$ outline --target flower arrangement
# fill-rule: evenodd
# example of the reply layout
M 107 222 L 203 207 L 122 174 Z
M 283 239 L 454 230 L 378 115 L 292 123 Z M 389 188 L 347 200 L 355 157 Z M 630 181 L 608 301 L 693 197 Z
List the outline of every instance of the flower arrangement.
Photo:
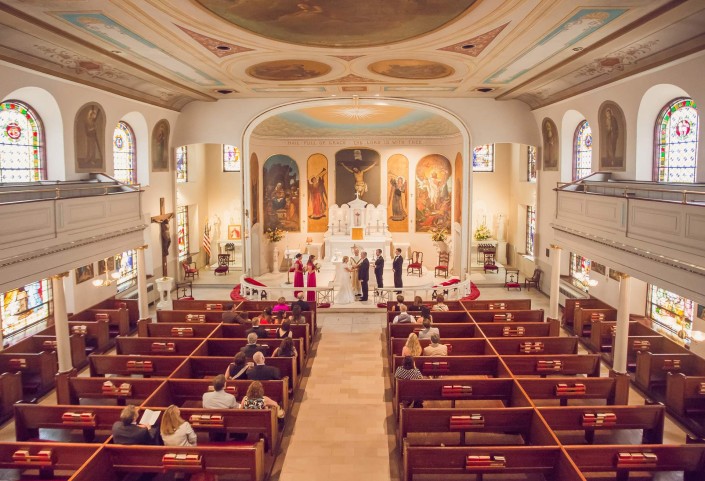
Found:
M 447 230 L 443 227 L 436 227 L 431 230 L 431 235 L 432 241 L 437 242 L 444 242 L 447 240 L 448 236 Z
M 492 234 L 488 227 L 484 223 L 479 226 L 476 229 L 474 233 L 474 239 L 478 241 L 486 240 L 492 237 Z
M 321 268 L 321 264 L 319 262 L 315 262 L 314 265 L 314 270 L 318 273 L 319 273 Z
M 279 228 L 275 227 L 276 228 L 268 228 L 264 233 L 268 241 L 274 243 L 278 242 L 282 240 L 285 232 Z

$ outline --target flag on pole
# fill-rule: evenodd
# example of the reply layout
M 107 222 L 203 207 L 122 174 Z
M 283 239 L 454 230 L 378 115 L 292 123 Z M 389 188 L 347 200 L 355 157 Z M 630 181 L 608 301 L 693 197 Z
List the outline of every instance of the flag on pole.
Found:
M 206 265 L 210 265 L 211 246 L 210 241 L 210 227 L 207 221 L 204 228 L 203 242 L 203 247 L 205 252 L 206 260 Z

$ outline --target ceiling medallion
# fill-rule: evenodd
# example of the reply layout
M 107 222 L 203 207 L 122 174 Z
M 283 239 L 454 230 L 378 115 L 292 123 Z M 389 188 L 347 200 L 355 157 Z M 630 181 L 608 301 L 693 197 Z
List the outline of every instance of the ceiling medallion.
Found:
M 335 114 L 346 119 L 359 121 L 367 119 L 379 113 L 379 109 L 373 106 L 368 106 L 360 107 L 359 102 L 359 97 L 355 94 L 353 97 L 353 106 L 340 108 L 335 110 Z
M 455 73 L 454 69 L 448 65 L 433 61 L 413 59 L 397 59 L 393 60 L 384 60 L 372 63 L 368 67 L 369 70 L 377 74 L 395 78 L 418 80 L 424 80 L 437 79 L 447 77 Z
M 324 63 L 308 60 L 290 59 L 292 60 L 279 60 L 260 63 L 250 67 L 245 71 L 249 76 L 263 80 L 280 81 L 286 81 L 307 80 L 319 77 L 327 74 L 331 71 L 331 67 Z

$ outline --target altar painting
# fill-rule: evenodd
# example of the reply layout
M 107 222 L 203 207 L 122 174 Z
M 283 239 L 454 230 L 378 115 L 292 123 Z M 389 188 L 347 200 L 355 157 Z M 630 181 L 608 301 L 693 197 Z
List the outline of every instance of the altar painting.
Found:
M 441 155 L 431 154 L 421 159 L 418 164 L 416 170 L 416 232 L 429 232 L 435 228 L 446 228 L 450 233 L 451 221 L 451 211 L 452 175 L 451 165 L 448 159 Z
M 299 200 L 300 196 L 299 175 L 298 167 L 295 161 L 289 156 L 277 154 L 268 158 L 263 167 L 263 196 L 264 230 L 278 228 L 290 232 L 300 232 L 300 225 Z
M 454 221 L 459 224 L 462 224 L 462 193 L 463 171 L 462 154 L 457 152 L 455 160 L 454 202 Z
M 258 159 L 256 154 L 252 153 L 250 160 L 250 193 L 251 225 L 254 226 L 259 220 L 259 176 Z
M 389 232 L 408 232 L 408 184 L 409 162 L 405 156 L 400 154 L 394 154 L 388 159 L 387 164 L 388 173 L 387 178 L 387 188 L 388 192 L 387 199 L 387 221 Z
M 308 200 L 307 204 L 308 220 L 308 232 L 326 232 L 328 228 L 328 207 L 329 203 L 328 192 L 328 160 L 323 154 L 313 154 L 308 158 L 307 165 L 307 180 Z
M 375 206 L 381 203 L 380 191 L 381 165 L 379 153 L 370 149 L 360 148 L 354 149 L 339 150 L 335 155 L 336 187 L 336 204 L 341 205 L 356 200 L 356 193 L 359 194 L 360 199 Z

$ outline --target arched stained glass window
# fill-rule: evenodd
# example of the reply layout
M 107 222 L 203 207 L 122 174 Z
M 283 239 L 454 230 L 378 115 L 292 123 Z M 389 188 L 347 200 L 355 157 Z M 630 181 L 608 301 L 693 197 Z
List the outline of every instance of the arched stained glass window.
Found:
M 177 148 L 176 149 L 176 182 L 179 183 L 188 181 L 188 151 L 187 146 L 182 146 Z
M 223 172 L 239 172 L 241 169 L 240 152 L 238 148 L 234 146 L 230 145 L 223 145 Z
M 0 182 L 28 182 L 46 180 L 46 170 L 44 150 L 44 134 L 41 120 L 31 107 L 26 104 L 15 101 L 0 102 Z
M 585 119 L 578 126 L 576 130 L 574 146 L 573 173 L 573 181 L 586 177 L 592 173 L 592 132 L 588 123 Z
M 135 149 L 135 139 L 133 131 L 127 123 L 119 121 L 114 131 L 113 142 L 114 176 L 118 181 L 128 184 L 137 184 L 137 175 Z
M 654 180 L 658 182 L 677 182 L 694 183 L 696 179 L 697 151 L 698 147 L 698 114 L 695 102 L 691 99 L 678 99 L 666 105 L 659 116 L 656 127 L 657 142 L 654 175 Z

